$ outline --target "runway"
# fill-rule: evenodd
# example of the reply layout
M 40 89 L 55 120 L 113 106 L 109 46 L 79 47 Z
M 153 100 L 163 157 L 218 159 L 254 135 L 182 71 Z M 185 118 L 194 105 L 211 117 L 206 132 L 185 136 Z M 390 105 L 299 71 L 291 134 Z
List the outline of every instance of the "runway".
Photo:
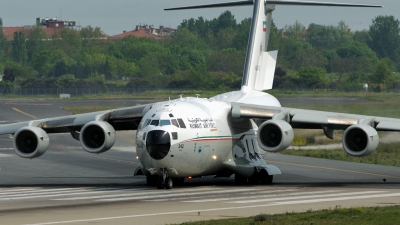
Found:
M 118 133 L 116 145 L 109 151 L 98 155 L 90 154 L 81 149 L 80 144 L 67 134 L 56 134 L 50 135 L 51 144 L 49 149 L 43 156 L 30 160 L 20 158 L 14 153 L 11 139 L 6 135 L 0 136 L 0 221 L 5 224 L 133 224 L 162 224 L 179 223 L 189 221 L 253 216 L 262 213 L 275 213 L 296 212 L 326 208 L 364 206 L 382 206 L 400 204 L 400 168 L 275 154 L 267 154 L 266 161 L 279 167 L 283 174 L 275 177 L 273 185 L 254 185 L 236 186 L 233 178 L 219 178 L 207 177 L 185 181 L 185 185 L 171 190 L 160 190 L 145 185 L 145 177 L 133 175 L 134 170 L 140 165 L 136 159 L 135 148 L 131 142 L 136 132 L 128 131 Z M 62 109 L 64 102 L 40 101 L 40 104 L 20 100 L 18 107 L 14 104 L 6 104 L 0 101 L 0 120 L 9 121 L 17 121 L 30 120 L 29 116 L 12 109 L 16 108 L 38 118 L 67 115 Z M 82 101 L 74 104 L 96 104 L 103 105 L 108 102 L 95 101 L 87 102 Z M 125 101 L 117 102 L 113 101 L 114 105 L 120 105 Z M 137 104 L 126 100 L 125 104 Z

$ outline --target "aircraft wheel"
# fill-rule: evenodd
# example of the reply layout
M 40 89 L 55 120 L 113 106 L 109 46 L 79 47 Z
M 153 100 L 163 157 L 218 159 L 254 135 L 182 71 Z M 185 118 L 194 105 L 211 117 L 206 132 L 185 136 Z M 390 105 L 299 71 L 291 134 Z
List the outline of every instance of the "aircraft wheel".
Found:
M 235 183 L 238 185 L 242 185 L 247 183 L 247 178 L 240 175 L 236 173 L 235 174 Z
M 261 183 L 264 184 L 271 184 L 273 181 L 273 175 L 268 175 L 268 173 L 266 174 L 265 175 L 261 177 Z
M 172 189 L 173 187 L 173 183 L 174 183 L 172 178 L 168 177 L 167 177 L 165 181 L 165 188 L 168 189 Z
M 157 178 L 159 177 L 152 175 L 148 176 L 146 176 L 146 181 L 148 186 L 155 186 L 157 183 Z
M 272 184 L 273 180 L 273 175 L 269 175 L 268 178 L 268 182 L 266 183 L 271 184 Z
M 158 177 L 157 180 L 157 189 L 164 189 L 165 185 L 164 181 L 162 177 Z
M 255 175 L 254 175 L 248 179 L 248 182 L 251 184 L 259 184 L 260 182 L 260 177 Z
M 173 178 L 173 182 L 175 186 L 182 186 L 184 183 L 185 178 L 183 177 L 181 178 Z

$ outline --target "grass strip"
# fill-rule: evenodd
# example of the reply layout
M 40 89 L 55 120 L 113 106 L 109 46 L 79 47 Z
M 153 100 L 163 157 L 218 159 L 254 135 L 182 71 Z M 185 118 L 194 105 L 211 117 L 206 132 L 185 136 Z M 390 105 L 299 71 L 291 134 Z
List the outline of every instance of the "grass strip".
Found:
M 368 225 L 399 224 L 399 220 L 400 206 L 374 207 L 356 207 L 347 209 L 337 206 L 333 209 L 328 209 L 315 211 L 309 210 L 303 213 L 288 213 L 271 215 L 265 214 L 260 214 L 254 217 L 216 220 L 181 223 L 183 225 L 291 225 L 295 224 L 304 225 L 320 224 L 339 225 L 360 225 L 358 224 Z
M 64 107 L 63 109 L 70 112 L 75 115 L 78 114 L 88 113 L 90 112 L 101 111 L 113 109 L 122 108 L 122 106 L 75 106 L 71 107 Z
M 301 156 L 327 159 L 354 162 L 373 164 L 383 165 L 390 166 L 400 166 L 400 143 L 397 142 L 393 143 L 380 143 L 378 149 L 369 156 L 359 157 L 354 157 L 347 154 L 343 149 L 333 150 L 287 150 L 280 152 L 283 154 Z

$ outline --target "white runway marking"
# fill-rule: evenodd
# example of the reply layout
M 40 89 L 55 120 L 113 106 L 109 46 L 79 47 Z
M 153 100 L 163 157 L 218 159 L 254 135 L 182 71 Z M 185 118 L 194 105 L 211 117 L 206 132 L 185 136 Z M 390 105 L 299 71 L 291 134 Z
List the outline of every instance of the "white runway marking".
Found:
M 265 202 L 278 201 L 294 199 L 304 199 L 312 197 L 312 198 L 331 197 L 340 196 L 355 195 L 368 194 L 381 193 L 385 191 L 365 191 L 363 192 L 359 192 L 341 193 L 335 194 L 317 195 L 300 196 L 292 197 L 274 198 L 267 199 L 263 199 L 249 200 L 240 201 L 228 202 L 231 203 L 248 203 Z
M 75 188 L 61 188 L 57 189 L 42 189 L 44 190 L 38 189 L 25 189 L 25 190 L 21 192 L 21 189 L 12 191 L 11 190 L 6 193 L 5 192 L 1 192 L 0 194 L 0 198 L 3 196 L 11 197 L 12 196 L 22 196 L 32 194 L 36 194 L 50 192 L 59 192 L 72 191 L 77 189 Z
M 4 190 L 0 190 L 0 194 L 10 193 L 24 191 L 31 191 L 36 189 L 30 188 L 25 189 L 27 188 L 24 189 L 19 189 L 15 190 L 15 189 Z
M 279 190 L 267 191 L 263 191 L 249 192 L 241 193 L 242 197 L 234 198 L 229 198 L 231 199 L 250 198 L 257 198 L 259 195 L 267 193 L 278 193 L 295 191 L 298 189 L 286 189 L 284 190 Z M 192 202 L 188 199 L 195 199 L 203 198 L 203 196 L 189 197 L 185 196 L 187 197 L 171 198 L 163 199 L 145 200 L 143 201 L 154 202 L 173 201 L 178 201 L 185 200 L 181 202 Z M 214 199 L 204 200 L 207 201 L 218 201 L 220 200 L 216 200 L 213 198 Z M 210 198 L 216 196 L 214 195 L 210 195 Z M 193 202 L 197 202 L 195 201 L 197 200 L 193 201 Z
M 74 197 L 58 199 L 52 199 L 55 200 L 86 200 L 93 199 L 106 198 L 125 197 L 135 196 L 140 195 L 145 195 L 143 194 L 150 195 L 154 195 L 152 194 L 158 195 L 166 193 L 173 193 L 182 192 L 182 191 L 191 193 L 192 192 L 201 191 L 214 190 L 217 188 L 203 188 L 199 189 L 191 189 L 171 190 L 162 190 L 151 192 L 143 192 L 137 193 L 139 192 L 124 194 L 116 194 L 97 196 L 92 196 L 78 197 Z
M 251 196 L 233 197 L 225 198 L 207 199 L 198 200 L 186 201 L 182 201 L 185 202 L 190 202 L 194 203 L 209 202 L 217 201 L 236 200 L 240 199 L 259 198 L 265 198 L 283 196 L 290 196 L 299 195 L 314 194 L 327 193 L 338 192 L 341 190 L 329 190 L 325 191 L 321 191 L 305 192 L 300 192 L 292 193 L 288 194 L 288 193 L 283 194 L 267 195 L 262 195 L 259 193 L 255 193 L 258 195 Z
M 0 158 L 6 158 L 13 157 L 13 155 L 9 154 L 1 154 L 0 152 Z
M 97 200 L 98 201 L 117 201 L 136 200 L 142 200 L 146 199 L 163 198 L 167 197 L 186 196 L 201 195 L 208 194 L 213 194 L 234 193 L 248 191 L 252 191 L 256 189 L 234 189 L 232 190 L 224 190 L 208 192 L 196 192 L 190 193 L 184 192 L 186 193 L 167 194 L 163 194 L 143 196 L 134 197 L 118 198 L 105 199 Z
M 53 189 L 54 193 L 32 193 L 16 195 L 12 195 L 5 197 L 0 197 L 0 201 L 9 200 L 33 199 L 38 198 L 55 197 L 73 195 L 96 194 L 99 194 L 111 192 L 113 192 L 117 189 L 111 190 L 113 189 L 97 189 L 89 190 L 81 189 L 77 189 L 69 191 L 55 191 L 58 189 Z M 132 189 L 120 189 L 120 191 L 127 191 Z
M 204 209 L 199 209 L 183 211 L 176 211 L 159 213 L 143 214 L 122 216 L 112 217 L 107 217 L 87 219 L 59 221 L 49 222 L 30 224 L 25 225 L 45 225 L 60 224 L 79 223 L 99 221 L 106 221 L 120 219 L 124 219 L 142 217 L 147 217 L 165 215 L 172 215 L 188 213 L 207 212 L 214 211 L 233 210 L 238 209 L 255 208 L 272 206 L 281 205 L 286 205 L 306 203 L 312 203 L 332 201 L 345 200 L 366 199 L 371 198 L 394 197 L 399 197 L 400 193 L 392 193 L 390 194 L 382 194 L 359 196 L 353 196 L 337 198 L 337 197 L 333 198 L 329 198 L 309 200 L 296 201 L 284 202 L 279 202 L 267 204 L 259 205 L 254 205 L 231 207 L 214 208 Z

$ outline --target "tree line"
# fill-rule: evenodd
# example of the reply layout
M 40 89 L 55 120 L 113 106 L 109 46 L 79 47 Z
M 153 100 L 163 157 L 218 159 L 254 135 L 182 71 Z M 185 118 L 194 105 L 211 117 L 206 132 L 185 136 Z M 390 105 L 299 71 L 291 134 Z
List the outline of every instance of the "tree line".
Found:
M 40 26 L 36 26 L 27 33 L 15 32 L 12 40 L 7 40 L 3 34 L 2 23 L 0 18 L 0 72 L 5 71 L 0 87 L 11 87 L 17 85 L 21 87 L 50 88 L 71 88 L 91 87 L 108 88 L 112 87 L 143 88 L 194 88 L 209 89 L 213 88 L 228 89 L 240 87 L 251 21 L 250 17 L 238 22 L 230 11 L 225 11 L 218 17 L 208 21 L 202 17 L 183 20 L 173 35 L 169 38 L 159 40 L 129 36 L 119 40 L 106 39 L 99 28 L 85 27 L 79 31 L 68 28 L 60 28 L 49 38 Z M 279 50 L 274 86 L 280 88 L 313 88 L 358 89 L 362 88 L 361 83 L 393 85 L 397 80 L 395 71 L 400 71 L 400 21 L 393 16 L 377 16 L 372 22 L 368 30 L 352 32 L 343 20 L 337 25 L 324 26 L 312 23 L 307 27 L 298 22 L 278 30 L 273 23 L 269 45 L 269 50 Z

